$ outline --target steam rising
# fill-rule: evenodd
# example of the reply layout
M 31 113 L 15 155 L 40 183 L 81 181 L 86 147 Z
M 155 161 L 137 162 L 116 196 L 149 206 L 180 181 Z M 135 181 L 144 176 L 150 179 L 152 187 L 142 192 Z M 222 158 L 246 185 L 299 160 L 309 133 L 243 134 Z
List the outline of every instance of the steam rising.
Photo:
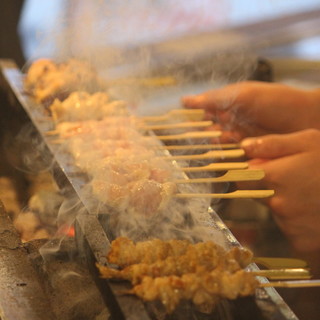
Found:
M 99 0 L 87 2 L 72 2 L 65 8 L 58 33 L 47 35 L 45 40 L 55 43 L 57 50 L 54 56 L 56 61 L 68 61 L 69 57 L 83 59 L 93 65 L 108 84 L 116 79 L 170 76 L 176 80 L 177 86 L 152 88 L 130 85 L 109 86 L 107 92 L 113 98 L 127 101 L 130 109 L 138 113 L 141 105 L 150 106 L 146 113 L 161 113 L 164 109 L 163 101 L 170 95 L 177 108 L 182 94 L 198 93 L 189 91 L 191 81 L 198 92 L 231 80 L 236 81 L 249 77 L 255 67 L 255 58 L 249 55 L 241 39 L 232 39 L 242 44 L 237 52 L 233 52 L 216 49 L 213 42 L 209 47 L 213 53 L 201 51 L 201 43 L 208 43 L 208 37 L 193 45 L 193 37 L 185 40 L 174 39 L 180 36 L 208 30 L 221 22 L 218 14 L 214 15 L 206 11 L 206 0 L 199 3 L 197 8 L 188 8 L 184 2 L 180 1 L 170 8 L 157 1 L 146 4 L 144 1 L 122 4 L 117 1 L 106 2 Z M 82 171 L 88 175 L 83 179 L 79 178 L 75 179 L 74 186 L 78 194 L 75 198 L 68 197 L 59 210 L 58 225 L 71 225 L 79 209 L 79 195 L 88 212 L 105 216 L 105 221 L 113 236 L 125 235 L 137 240 L 147 237 L 174 238 L 181 237 L 196 240 L 204 240 L 214 236 L 219 243 L 223 242 L 221 235 L 211 224 L 208 211 L 211 201 L 202 199 L 178 200 L 172 197 L 166 205 L 152 215 L 139 215 L 128 207 L 122 210 L 113 207 L 96 197 L 94 180 L 102 171 L 93 172 L 101 162 L 98 156 L 104 147 L 104 143 L 74 139 L 69 141 L 60 148 L 54 148 L 60 153 L 71 152 L 76 165 L 74 173 Z M 34 153 L 25 156 L 24 166 L 29 163 L 34 165 Z M 211 185 L 196 186 L 203 192 L 211 192 Z M 183 19 L 175 25 L 173 23 L 181 12 L 185 14 Z M 184 186 L 184 191 L 197 192 L 194 186 Z M 217 3 L 217 12 L 225 11 L 224 6 Z M 61 105 L 56 101 L 56 110 L 61 110 Z M 66 168 L 70 169 L 70 163 L 62 162 Z M 174 177 L 177 173 L 171 168 L 171 173 Z M 51 162 L 44 169 L 51 169 Z M 83 146 L 79 152 L 75 151 L 79 146 Z M 174 36 L 168 39 L 170 32 Z M 109 180 L 106 174 L 104 181 Z M 193 15 L 194 11 L 201 14 Z M 133 154 L 138 151 L 130 150 Z

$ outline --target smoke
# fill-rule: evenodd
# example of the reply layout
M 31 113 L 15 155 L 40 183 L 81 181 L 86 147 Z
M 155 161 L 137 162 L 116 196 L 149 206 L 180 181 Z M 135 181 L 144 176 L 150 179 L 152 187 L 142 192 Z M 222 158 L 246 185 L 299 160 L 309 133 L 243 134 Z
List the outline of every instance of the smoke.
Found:
M 91 121 L 81 123 L 83 134 L 68 137 L 62 149 L 72 154 L 75 167 L 72 172 L 86 172 L 86 178 L 76 185 L 79 197 L 89 213 L 99 216 L 112 238 L 125 235 L 135 240 L 141 240 L 148 237 L 155 237 L 164 239 L 177 238 L 187 238 L 197 240 L 210 238 L 214 232 L 202 221 L 201 212 L 207 212 L 211 200 L 199 199 L 178 199 L 173 196 L 177 191 L 172 189 L 174 185 L 169 181 L 183 177 L 179 168 L 168 159 L 160 158 L 169 155 L 159 150 L 155 152 L 154 147 L 160 144 L 156 137 L 145 137 L 133 129 L 127 121 L 125 128 L 120 125 L 109 126 L 101 125 L 105 120 L 95 122 Z M 190 186 L 186 185 L 178 188 L 186 192 L 211 192 L 211 185 Z M 67 212 L 66 215 L 61 211 L 58 216 L 74 217 Z M 221 242 L 217 231 L 217 242 Z M 89 125 L 90 131 L 84 128 Z M 115 140 L 110 140 L 111 135 Z
M 255 62 L 247 47 L 247 40 L 240 35 L 232 32 L 219 33 L 218 28 L 227 24 L 231 14 L 229 1 L 213 2 L 206 0 L 186 2 L 181 0 L 173 2 L 165 1 L 150 1 L 140 0 L 132 2 L 95 0 L 90 2 L 69 0 L 60 5 L 60 11 L 55 18 L 55 27 L 39 35 L 39 44 L 34 50 L 34 54 L 29 56 L 31 61 L 39 57 L 48 57 L 48 53 L 41 56 L 41 47 L 48 47 L 49 42 L 53 48 L 49 56 L 58 61 L 65 61 L 72 57 L 86 60 L 96 67 L 100 74 L 108 80 L 129 77 L 156 77 L 171 76 L 179 85 L 170 92 L 170 88 L 145 88 L 133 86 L 119 86 L 111 90 L 116 97 L 129 101 L 133 105 L 150 104 L 149 98 L 151 94 L 157 99 L 169 95 L 173 96 L 171 100 L 178 105 L 180 97 L 185 93 L 197 93 L 190 91 L 189 82 L 200 82 L 197 92 L 210 87 L 232 81 L 239 81 L 251 75 Z M 216 31 L 215 34 L 207 34 L 203 32 Z
M 209 2 L 204 0 L 189 6 L 183 0 L 170 5 L 165 1 L 136 1 L 132 3 L 124 3 L 117 1 L 96 1 L 67 1 L 61 13 L 58 31 L 43 36 L 44 41 L 53 42 L 56 49 L 53 56 L 56 61 L 66 61 L 70 58 L 81 58 L 94 66 L 107 81 L 126 78 L 171 77 L 177 85 L 172 88 L 166 86 L 153 88 L 133 85 L 121 85 L 108 89 L 112 97 L 127 101 L 130 107 L 148 103 L 150 95 L 155 100 L 168 94 L 170 90 L 176 105 L 186 88 L 190 89 L 190 83 L 200 83 L 197 90 L 231 81 L 240 81 L 251 75 L 255 67 L 256 58 L 248 53 L 245 39 L 230 33 L 227 38 L 218 35 L 212 40 L 208 34 L 193 36 L 200 32 L 211 30 L 222 24 L 221 19 L 227 8 L 222 4 L 216 4 L 214 14 L 208 12 Z M 173 196 L 163 207 L 160 200 L 159 208 L 151 214 L 133 208 L 143 208 L 143 203 L 139 197 L 134 200 L 127 195 L 135 192 L 128 188 L 115 188 L 109 185 L 111 178 L 120 172 L 106 169 L 102 170 L 99 166 L 107 156 L 107 145 L 101 141 L 102 136 L 89 136 L 84 139 L 71 139 L 60 148 L 60 153 L 67 152 L 72 153 L 75 166 L 74 172 L 84 172 L 84 180 L 76 178 L 75 188 L 87 210 L 97 215 L 105 215 L 108 224 L 112 226 L 113 236 L 126 235 L 136 239 L 151 235 L 162 238 L 179 237 L 209 237 L 208 221 L 203 221 L 205 215 L 209 216 L 207 211 L 211 200 L 197 199 L 178 200 Z M 47 154 L 46 146 L 31 132 L 21 132 L 21 145 L 27 146 L 23 139 L 33 142 L 33 146 L 28 145 L 22 164 L 16 164 L 23 170 L 52 170 L 51 160 L 43 162 L 42 155 Z M 79 202 L 77 198 L 70 198 L 60 207 L 57 224 L 71 226 L 77 213 Z M 143 146 L 139 151 L 128 146 L 119 148 L 132 163 L 150 161 L 148 146 Z M 188 192 L 211 192 L 211 185 L 179 186 Z M 155 197 L 144 204 L 149 208 L 157 207 Z M 158 185 L 141 186 L 147 192 L 158 189 Z M 168 164 L 158 163 L 157 166 L 168 171 Z M 136 143 L 142 137 L 137 137 L 132 130 L 131 135 L 136 137 L 131 143 Z M 231 51 L 235 44 L 239 44 L 236 52 Z M 140 168 L 139 174 L 145 174 L 145 168 Z M 175 170 L 170 168 L 170 174 L 176 176 Z M 78 104 L 85 103 L 79 99 Z M 124 157 L 121 161 L 125 165 Z M 67 158 L 61 157 L 64 162 Z
M 21 127 L 20 131 L 13 137 L 8 135 L 4 144 L 4 149 L 6 152 L 6 156 L 11 165 L 18 170 L 27 174 L 35 174 L 48 171 L 52 168 L 53 164 L 52 158 L 45 142 L 36 129 L 32 123 L 27 123 Z

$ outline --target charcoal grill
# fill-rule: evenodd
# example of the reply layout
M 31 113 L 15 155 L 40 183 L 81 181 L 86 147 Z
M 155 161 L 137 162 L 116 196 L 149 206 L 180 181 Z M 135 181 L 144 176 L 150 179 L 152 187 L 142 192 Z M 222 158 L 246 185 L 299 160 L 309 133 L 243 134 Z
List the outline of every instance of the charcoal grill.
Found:
M 49 163 L 52 173 L 59 187 L 67 194 L 78 199 L 80 205 L 75 209 L 82 213 L 76 215 L 74 223 L 75 229 L 75 238 L 79 252 L 86 259 L 88 267 L 91 271 L 92 276 L 111 314 L 111 319 L 151 320 L 160 315 L 163 319 L 225 319 L 298 320 L 294 314 L 273 288 L 261 288 L 256 290 L 255 296 L 231 301 L 224 301 L 212 315 L 205 315 L 196 312 L 187 305 L 180 308 L 172 315 L 164 316 L 161 312 L 161 308 L 154 304 L 145 304 L 136 297 L 121 294 L 122 289 L 128 288 L 128 284 L 122 281 L 110 281 L 100 278 L 95 263 L 106 264 L 106 257 L 110 244 L 110 234 L 105 225 L 103 215 L 97 215 L 92 213 L 85 200 L 81 198 L 80 188 L 86 183 L 86 176 L 73 166 L 71 159 L 50 141 L 51 137 L 45 136 L 45 132 L 53 129 L 53 124 L 42 107 L 35 104 L 23 90 L 23 75 L 13 61 L 3 60 L 1 64 L 0 87 L 7 94 L 9 103 L 8 107 L 16 118 L 23 119 L 22 123 L 28 123 L 33 129 L 36 139 L 32 139 L 31 144 L 41 145 L 39 156 L 45 159 L 45 163 Z M 229 246 L 236 246 L 240 245 L 215 212 L 210 207 L 207 213 L 213 226 L 223 234 Z M 251 265 L 251 269 L 257 269 L 256 265 Z M 34 149 L 32 145 L 26 147 Z M 260 281 L 267 281 L 265 278 Z

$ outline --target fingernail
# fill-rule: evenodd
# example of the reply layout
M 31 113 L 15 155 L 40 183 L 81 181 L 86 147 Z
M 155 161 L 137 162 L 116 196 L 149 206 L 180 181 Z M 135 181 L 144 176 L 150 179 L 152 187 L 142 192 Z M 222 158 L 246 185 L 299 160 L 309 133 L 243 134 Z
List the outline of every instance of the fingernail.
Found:
M 259 139 L 253 138 L 245 138 L 245 139 L 241 141 L 240 146 L 241 144 L 241 148 L 243 148 L 246 152 L 250 152 L 255 149 L 255 148 L 257 144 L 257 140 Z

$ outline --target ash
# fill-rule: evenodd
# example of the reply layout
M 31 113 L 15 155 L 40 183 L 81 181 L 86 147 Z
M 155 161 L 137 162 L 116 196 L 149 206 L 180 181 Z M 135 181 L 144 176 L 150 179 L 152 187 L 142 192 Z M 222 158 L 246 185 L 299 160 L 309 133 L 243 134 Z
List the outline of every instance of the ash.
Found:
M 109 318 L 109 313 L 105 306 L 100 294 L 85 263 L 77 254 L 77 250 L 73 239 L 64 239 L 60 244 L 60 250 L 44 260 L 38 250 L 45 244 L 48 245 L 47 240 L 33 240 L 25 244 L 34 267 L 37 271 L 42 283 L 43 288 L 49 300 L 53 312 L 57 319 L 62 320 L 97 320 Z M 56 247 L 56 243 L 52 241 L 51 245 Z

